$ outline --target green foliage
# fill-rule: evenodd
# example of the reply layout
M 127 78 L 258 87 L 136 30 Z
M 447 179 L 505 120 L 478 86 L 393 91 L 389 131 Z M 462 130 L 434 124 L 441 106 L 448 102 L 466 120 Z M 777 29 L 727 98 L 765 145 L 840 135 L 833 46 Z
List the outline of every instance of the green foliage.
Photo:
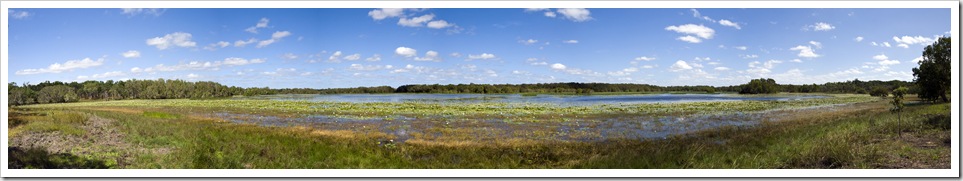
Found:
M 887 89 L 887 88 L 880 86 L 876 87 L 874 87 L 872 91 L 870 91 L 869 95 L 876 97 L 886 97 L 890 94 L 890 90 Z
M 900 112 L 905 106 L 903 102 L 904 96 L 908 90 L 909 89 L 904 87 L 900 87 L 892 91 L 893 97 L 891 103 L 893 106 L 891 110 L 891 111 L 896 112 Z
M 47 151 L 43 148 L 30 148 L 8 147 L 8 152 L 9 158 L 8 167 L 11 169 L 103 169 L 112 168 L 112 166 L 104 162 L 104 161 L 89 159 L 70 154 L 64 153 L 54 154 Z
M 55 86 L 45 87 L 41 89 L 37 95 L 37 102 L 42 103 L 52 103 L 73 102 L 77 102 L 77 96 L 75 92 L 73 87 L 66 86 L 62 85 Z
M 942 37 L 932 44 L 926 47 L 923 52 L 922 59 L 919 63 L 919 67 L 912 69 L 915 81 L 919 88 L 919 97 L 925 100 L 932 101 L 937 101 L 948 102 L 951 84 L 951 47 L 952 45 L 950 37 Z
M 18 87 L 12 84 L 8 93 L 8 105 L 23 105 L 36 103 L 35 99 L 36 95 L 35 91 L 25 87 Z
M 773 94 L 779 92 L 779 85 L 772 79 L 765 79 L 762 78 L 758 79 L 753 79 L 747 84 L 742 85 L 742 90 L 739 91 L 739 94 Z
M 144 111 L 143 114 L 143 116 L 151 118 L 171 119 L 177 119 L 182 117 L 180 115 L 163 112 L 148 111 Z

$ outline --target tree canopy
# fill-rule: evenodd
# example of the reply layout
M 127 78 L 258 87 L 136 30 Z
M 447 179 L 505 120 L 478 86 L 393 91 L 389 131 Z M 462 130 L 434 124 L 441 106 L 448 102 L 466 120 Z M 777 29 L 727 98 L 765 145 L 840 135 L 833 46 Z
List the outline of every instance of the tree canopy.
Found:
M 925 47 L 922 57 L 918 68 L 913 68 L 914 81 L 918 85 L 919 89 L 918 96 L 922 99 L 929 101 L 937 101 L 948 102 L 951 83 L 951 67 L 950 63 L 951 55 L 951 38 L 947 37 L 942 37 L 932 44 Z

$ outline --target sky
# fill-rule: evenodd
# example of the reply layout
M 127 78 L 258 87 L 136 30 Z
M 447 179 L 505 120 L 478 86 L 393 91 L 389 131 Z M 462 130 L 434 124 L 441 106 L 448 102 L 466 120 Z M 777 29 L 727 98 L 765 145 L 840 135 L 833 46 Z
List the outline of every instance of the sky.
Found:
M 772 78 L 781 84 L 817 84 L 850 80 L 913 80 L 911 68 L 917 67 L 923 48 L 943 36 L 949 36 L 951 28 L 950 9 L 845 9 L 841 8 L 819 9 L 639 9 L 635 8 L 609 9 L 554 8 L 542 9 L 205 9 L 11 9 L 8 14 L 9 65 L 7 74 L 10 82 L 24 82 L 150 79 L 179 79 L 193 81 L 213 81 L 232 86 L 284 88 L 333 88 L 386 85 L 395 87 L 407 84 L 504 84 L 570 82 L 636 83 L 666 86 L 677 85 L 700 85 L 723 86 L 743 84 L 754 78 Z

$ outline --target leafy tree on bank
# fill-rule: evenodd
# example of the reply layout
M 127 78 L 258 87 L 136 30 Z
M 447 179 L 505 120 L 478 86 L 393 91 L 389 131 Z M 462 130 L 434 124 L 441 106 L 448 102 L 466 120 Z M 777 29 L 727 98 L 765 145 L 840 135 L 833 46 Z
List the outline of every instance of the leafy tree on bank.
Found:
M 932 44 L 925 47 L 922 57 L 922 61 L 919 62 L 919 67 L 912 69 L 915 83 L 917 84 L 919 89 L 918 96 L 923 99 L 929 101 L 937 101 L 948 102 L 951 83 L 951 67 L 950 63 L 951 53 L 951 38 L 947 37 L 942 37 Z
M 779 92 L 779 85 L 771 78 L 767 79 L 761 78 L 759 79 L 753 79 L 747 84 L 742 85 L 742 90 L 739 91 L 739 94 L 771 94 Z
M 888 96 L 890 93 L 890 92 L 887 88 L 880 86 L 878 86 L 874 88 L 870 91 L 870 95 L 875 97 L 879 97 L 883 98 Z

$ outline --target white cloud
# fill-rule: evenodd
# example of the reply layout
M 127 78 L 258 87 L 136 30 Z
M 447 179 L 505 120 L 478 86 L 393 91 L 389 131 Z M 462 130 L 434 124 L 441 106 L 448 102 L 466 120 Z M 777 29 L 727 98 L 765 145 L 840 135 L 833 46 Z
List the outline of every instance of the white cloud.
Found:
M 741 50 L 747 50 L 747 47 L 745 46 L 738 46 L 733 48 Z
M 280 75 L 276 72 L 262 72 L 263 75 L 265 75 L 273 76 Z
M 343 54 L 341 51 L 335 51 L 330 57 L 329 55 L 328 61 L 331 62 L 340 62 L 340 59 Z
M 862 42 L 860 41 L 864 40 L 864 38 L 860 36 L 856 36 L 858 37 L 854 38 L 854 41 L 858 42 Z
M 910 47 L 906 44 L 898 44 L 897 47 L 908 48 Z
M 793 59 L 789 61 L 792 62 L 800 63 L 803 62 L 799 59 Z
M 549 66 L 553 69 L 558 70 L 565 70 L 567 68 L 564 64 L 556 63 Z
M 493 54 L 485 53 L 483 53 L 479 55 L 473 55 L 469 54 L 468 57 L 469 60 L 484 60 L 493 59 L 497 57 Z
M 173 33 L 165 35 L 166 36 L 151 38 L 146 40 L 146 44 L 150 46 L 155 46 L 159 49 L 162 50 L 166 49 L 171 46 L 186 47 L 192 47 L 196 46 L 196 42 L 191 41 L 192 36 L 190 33 L 178 32 Z
M 274 33 L 273 33 L 271 39 L 267 40 L 260 41 L 256 47 L 259 48 L 265 47 L 269 45 L 279 41 L 283 38 L 292 35 L 290 34 L 293 34 L 288 31 L 278 31 Z
M 566 40 L 564 41 L 563 42 L 563 43 L 574 44 L 576 44 L 580 42 L 577 40 Z
M 413 57 L 417 55 L 417 50 L 412 48 L 404 47 L 397 47 L 394 54 L 406 57 Z
M 883 42 L 882 46 L 883 44 L 883 47 L 891 47 L 890 43 L 886 42 Z
M 237 47 L 243 47 L 247 45 L 252 43 L 257 42 L 257 39 L 252 38 L 246 41 L 239 40 L 235 41 L 234 46 Z
M 677 71 L 693 69 L 693 67 L 691 66 L 686 62 L 682 60 L 679 60 L 671 66 L 669 70 L 674 72 Z
M 724 26 L 726 26 L 733 27 L 737 29 L 741 29 L 741 26 L 737 23 L 732 22 L 728 20 L 722 19 L 723 20 L 719 20 L 719 23 Z
M 656 66 L 649 65 L 645 65 L 643 66 L 642 67 L 642 68 L 649 69 L 653 68 Z
M 691 34 L 693 34 L 702 38 L 707 39 L 711 39 L 715 33 L 713 29 L 701 25 L 689 24 L 684 24 L 686 25 L 673 26 L 669 26 L 665 28 L 665 30 L 674 31 L 678 33 Z
M 281 57 L 285 59 L 297 59 L 298 57 L 298 56 L 292 53 L 286 53 L 281 56 Z
M 400 18 L 397 24 L 402 26 L 409 27 L 420 27 L 434 18 L 435 14 L 428 14 L 422 16 L 411 18 Z
M 391 65 L 383 65 L 385 66 L 379 65 L 367 65 L 355 64 L 351 64 L 348 69 L 350 70 L 357 71 L 372 71 L 386 69 L 390 69 L 394 67 Z
M 141 56 L 140 52 L 135 50 L 131 50 L 121 53 L 121 55 L 125 58 L 137 58 Z
M 424 57 L 415 57 L 414 60 L 419 61 L 434 61 L 436 62 L 441 61 L 443 60 L 439 57 L 439 53 L 438 52 L 429 50 L 429 51 L 426 52 Z
M 192 73 L 191 73 L 187 75 L 187 78 L 196 78 L 200 77 L 199 75 Z
M 677 40 L 679 40 L 691 43 L 700 43 L 702 40 L 698 38 L 691 36 L 687 35 L 687 36 L 678 37 Z
M 882 54 L 878 55 L 873 56 L 873 59 L 877 60 L 879 65 L 884 66 L 895 65 L 901 63 L 897 60 L 890 60 L 886 55 Z M 883 70 L 878 70 L 880 71 L 885 70 L 885 68 L 881 69 Z
M 376 54 L 372 55 L 372 56 L 365 59 L 367 61 L 380 61 L 381 59 L 381 55 L 379 54 Z
M 461 54 L 457 52 L 452 52 L 454 53 L 449 54 L 449 56 L 456 57 L 461 57 Z
M 360 54 L 353 54 L 351 55 L 345 56 L 344 59 L 349 61 L 353 61 L 358 60 L 362 57 L 361 56 Z
M 702 19 L 708 21 L 712 22 L 716 22 L 717 21 L 713 19 L 708 16 L 702 16 L 698 10 L 694 9 L 690 9 L 691 12 L 693 17 Z
M 751 55 L 742 55 L 742 58 L 747 59 L 758 58 L 758 55 L 753 54 Z
M 166 11 L 165 9 L 155 8 L 121 8 L 121 14 L 125 14 L 131 16 L 133 16 L 141 14 L 152 15 L 156 17 L 161 15 Z
M 813 58 L 820 57 L 821 55 L 816 54 L 812 48 L 813 47 L 800 45 L 789 49 L 792 50 L 797 51 L 801 51 L 797 55 L 800 57 Z
M 694 60 L 699 61 L 706 61 L 711 60 L 711 57 L 703 57 L 705 58 L 701 57 L 695 57 Z
M 220 42 L 209 44 L 209 45 L 204 47 L 204 49 L 214 51 L 212 50 L 216 50 L 218 48 L 223 48 L 231 45 L 231 43 L 224 41 L 218 41 Z M 244 43 L 243 41 L 242 43 Z
M 9 12 L 8 13 L 11 18 L 16 19 L 24 19 L 32 15 L 34 15 L 33 14 L 26 11 L 18 10 L 9 10 Z
M 369 12 L 368 14 L 372 19 L 377 20 L 381 20 L 387 18 L 398 17 L 402 15 L 405 9 L 403 8 L 380 8 L 382 9 L 378 9 L 370 11 Z
M 590 17 L 591 12 L 588 10 L 584 8 L 560 8 L 556 10 L 559 14 L 563 15 L 564 18 L 571 20 L 575 22 L 582 22 L 587 21 L 592 19 L 591 15 Z
M 230 58 L 226 58 L 222 63 L 226 65 L 232 65 L 237 66 L 251 64 L 262 63 L 266 61 L 262 59 L 253 59 L 249 60 L 241 58 L 231 57 Z M 215 67 L 217 63 L 215 61 Z
M 640 61 L 649 61 L 654 60 L 657 58 L 645 57 L 647 56 L 643 56 L 641 57 L 636 57 L 635 60 Z
M 253 26 L 246 29 L 244 30 L 251 33 L 258 33 L 257 29 L 260 28 L 265 28 L 268 26 L 269 20 L 270 19 L 265 18 L 261 18 L 258 23 L 254 26 Z
M 822 44 L 819 42 L 813 41 L 809 41 L 810 44 L 814 46 L 818 49 L 822 48 Z
M 527 8 L 526 7 L 525 12 L 534 12 L 546 10 L 550 10 L 547 8 Z
M 63 63 L 55 63 L 50 65 L 46 68 L 34 69 L 26 69 L 15 72 L 16 75 L 25 75 L 45 73 L 60 73 L 64 71 L 69 71 L 75 69 L 80 69 L 94 67 L 98 66 L 103 65 L 105 59 L 101 58 L 95 61 L 89 58 L 85 58 L 81 60 L 69 60 Z
M 919 36 L 913 37 L 909 36 L 905 36 L 899 37 L 894 36 L 893 39 L 896 43 L 902 44 L 906 44 L 910 45 L 919 44 L 923 45 L 927 44 L 931 44 L 931 43 L 936 41 L 936 39 Z
M 725 67 L 717 67 L 713 69 L 721 71 L 731 70 L 729 68 Z
M 558 15 L 555 12 L 547 11 L 545 13 L 544 11 L 544 16 L 554 18 Z
M 819 22 L 812 25 L 808 25 L 806 28 L 806 30 L 811 29 L 815 31 L 827 31 L 835 29 L 835 26 L 832 25 L 827 23 L 821 22 Z
M 78 76 L 77 79 L 85 80 L 92 79 L 101 79 L 110 77 L 114 77 L 123 76 L 127 75 L 127 74 L 121 71 L 110 71 L 112 72 L 107 72 L 100 74 L 96 74 L 89 76 Z
M 453 24 L 449 24 L 447 21 L 443 20 L 435 20 L 437 21 L 432 21 L 427 23 L 427 27 L 436 29 L 440 29 L 449 27 L 454 26 Z
M 538 40 L 530 39 L 526 40 L 519 40 L 518 42 L 526 45 L 530 45 L 534 44 L 538 42 Z

